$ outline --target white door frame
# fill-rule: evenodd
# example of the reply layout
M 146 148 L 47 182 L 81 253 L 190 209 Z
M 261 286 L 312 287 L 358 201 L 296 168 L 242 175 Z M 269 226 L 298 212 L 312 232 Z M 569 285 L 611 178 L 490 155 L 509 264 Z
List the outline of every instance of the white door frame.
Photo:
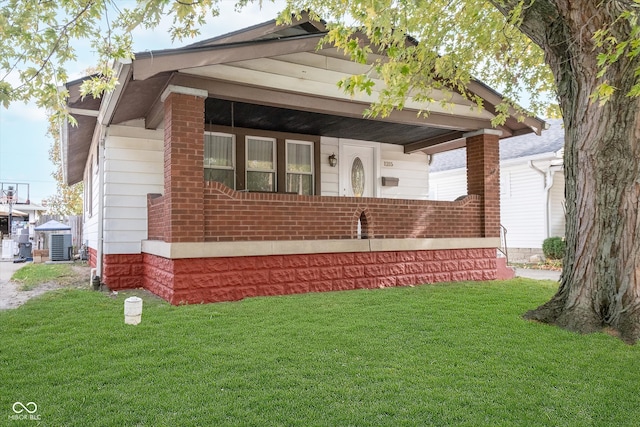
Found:
M 339 162 L 341 162 L 339 173 L 339 192 L 340 196 L 346 196 L 346 189 L 347 185 L 350 185 L 350 176 L 345 176 L 344 169 L 348 166 L 344 163 L 347 161 L 344 149 L 345 145 L 354 147 L 373 148 L 373 163 L 369 172 L 372 176 L 373 192 L 373 197 L 380 197 L 381 193 L 381 188 L 379 184 L 380 178 L 380 143 L 374 142 L 340 138 L 338 142 L 339 146 Z

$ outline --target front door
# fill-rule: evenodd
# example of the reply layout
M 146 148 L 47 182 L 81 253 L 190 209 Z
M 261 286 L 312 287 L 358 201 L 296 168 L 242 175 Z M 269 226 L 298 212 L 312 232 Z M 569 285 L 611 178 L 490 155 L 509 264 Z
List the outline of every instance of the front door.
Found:
M 374 163 L 375 155 L 375 147 L 367 145 L 357 145 L 344 143 L 342 147 L 342 153 L 340 163 L 341 171 L 340 175 L 341 189 L 341 195 L 349 197 L 374 197 L 376 180 Z

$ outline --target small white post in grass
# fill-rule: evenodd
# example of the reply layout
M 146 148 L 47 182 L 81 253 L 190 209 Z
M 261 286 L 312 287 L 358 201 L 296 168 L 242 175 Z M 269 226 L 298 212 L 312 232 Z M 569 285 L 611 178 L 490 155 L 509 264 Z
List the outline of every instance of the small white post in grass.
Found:
M 124 304 L 124 308 L 125 324 L 138 325 L 141 321 L 142 307 L 143 301 L 141 298 L 134 296 L 125 299 Z

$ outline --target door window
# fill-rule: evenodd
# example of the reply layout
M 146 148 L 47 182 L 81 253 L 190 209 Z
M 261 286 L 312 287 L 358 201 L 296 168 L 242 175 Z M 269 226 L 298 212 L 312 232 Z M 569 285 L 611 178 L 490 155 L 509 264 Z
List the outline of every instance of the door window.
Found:
M 351 169 L 351 183 L 352 191 L 355 197 L 362 197 L 364 192 L 365 186 L 365 170 L 362 161 L 359 157 L 355 157 Z

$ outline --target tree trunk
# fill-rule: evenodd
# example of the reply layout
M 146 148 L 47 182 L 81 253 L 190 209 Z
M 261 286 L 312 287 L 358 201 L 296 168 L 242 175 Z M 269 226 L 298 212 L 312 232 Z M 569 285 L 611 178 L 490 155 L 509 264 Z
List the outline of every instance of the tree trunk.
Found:
M 584 333 L 599 331 L 606 327 L 614 329 L 625 342 L 634 343 L 640 338 L 640 219 L 638 215 L 640 204 L 640 99 L 626 96 L 634 82 L 633 72 L 639 66 L 636 59 L 622 58 L 610 68 L 602 79 L 598 78 L 597 54 L 592 37 L 596 30 L 614 22 L 621 10 L 608 10 L 617 3 L 611 2 L 600 3 L 539 0 L 525 14 L 522 30 L 544 49 L 547 61 L 556 79 L 560 106 L 563 113 L 565 129 L 565 147 L 564 162 L 566 207 L 566 250 L 559 290 L 549 302 L 525 314 L 525 318 L 554 324 L 567 329 Z M 605 105 L 591 101 L 589 97 L 603 80 L 618 89 Z M 613 34 L 620 40 L 628 40 L 630 28 L 620 23 Z
M 525 314 L 526 318 L 552 323 L 571 330 L 587 333 L 600 330 L 606 326 L 614 328 L 626 342 L 635 342 L 640 336 L 640 249 L 638 208 L 640 201 L 640 169 L 638 101 L 617 96 L 604 106 L 568 103 L 563 109 L 565 119 L 565 192 L 567 209 L 566 228 L 566 252 L 560 286 L 556 295 L 546 304 Z

